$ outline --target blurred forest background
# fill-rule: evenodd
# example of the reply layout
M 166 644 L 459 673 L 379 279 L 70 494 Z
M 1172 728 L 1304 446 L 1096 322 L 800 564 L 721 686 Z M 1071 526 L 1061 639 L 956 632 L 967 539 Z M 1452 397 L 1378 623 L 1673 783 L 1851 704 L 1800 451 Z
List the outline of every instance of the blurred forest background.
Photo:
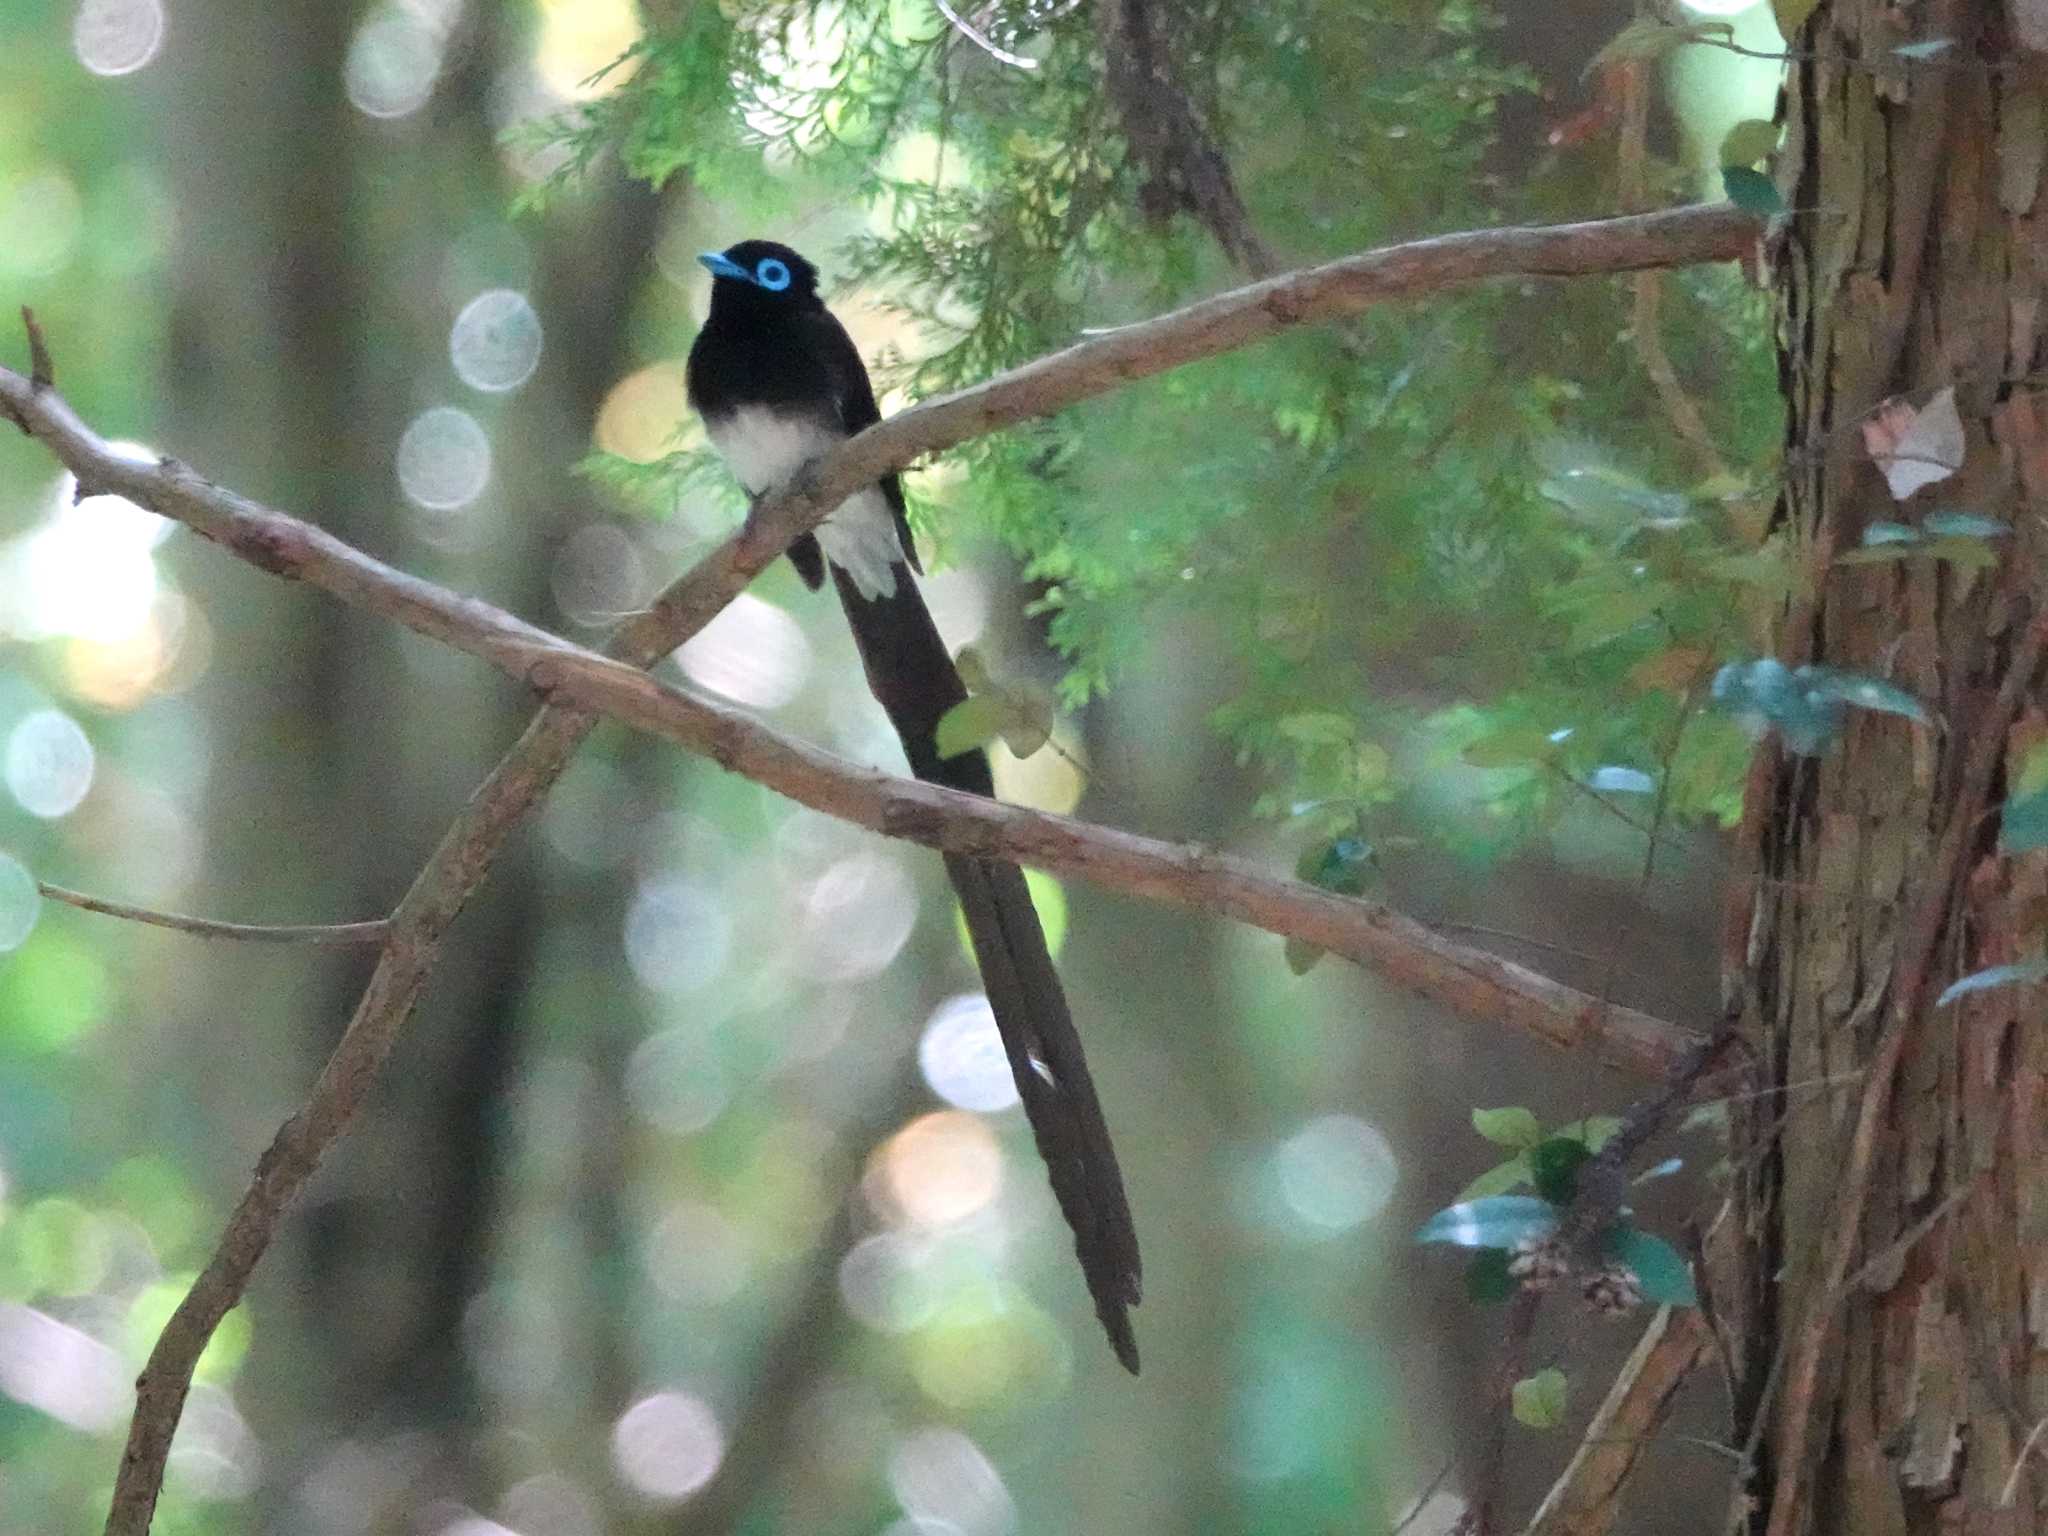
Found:
M 1102 1344 L 976 993 L 937 858 L 799 809 L 711 765 L 604 728 L 463 919 L 369 1112 L 326 1166 L 203 1364 L 156 1526 L 163 1533 L 1052 1532 L 1364 1531 L 1447 1527 L 1497 1328 L 1415 1226 L 1496 1160 L 1470 1111 L 1526 1103 L 1546 1125 L 1620 1110 L 1636 1085 L 1452 1018 L 1260 933 L 1037 882 L 1124 1160 L 1147 1262 L 1143 1378 L 1126 1379 Z M 1432 232 L 1718 197 L 1715 148 L 1732 121 L 1770 114 L 1776 67 L 1708 47 L 1587 70 L 1630 6 L 1490 7 L 1479 0 L 1187 0 L 1163 44 L 1243 196 L 1234 231 L 1181 206 L 1124 135 L 1096 4 L 756 0 L 9 0 L 0 10 L 0 302 L 37 311 L 68 397 L 100 428 L 327 527 L 387 561 L 594 640 L 735 523 L 737 501 L 695 458 L 679 367 L 708 297 L 695 252 L 765 235 L 808 253 L 885 387 L 884 410 L 1262 272 Z M 1687 1024 L 1713 1008 L 1712 890 L 1748 744 L 1695 705 L 1714 662 L 1739 650 L 1772 571 L 1754 553 L 1780 419 L 1763 302 L 1722 266 L 1652 278 L 1496 286 L 1266 343 L 966 448 L 911 479 L 942 630 L 1005 676 L 1059 689 L 1055 747 L 997 763 L 1008 798 L 1309 869 L 1376 849 L 1375 890 L 1418 918 Z M 36 901 L 33 880 L 246 924 L 333 923 L 382 916 L 533 705 L 483 666 L 245 567 L 108 497 L 76 504 L 40 447 L 0 437 L 0 943 L 0 1536 L 98 1529 L 142 1356 L 345 1020 L 371 963 L 361 949 L 212 941 Z M 665 667 L 850 757 L 902 768 L 833 606 L 778 568 Z M 1555 1473 L 1633 1327 L 1541 1336 L 1574 1385 L 1563 1428 L 1513 1431 L 1519 1497 Z M 1716 1529 L 1725 1467 L 1679 1433 L 1651 1449 L 1638 1529 Z M 1683 1212 L 1719 1151 L 1696 1133 L 1648 1212 Z M 1777 46 L 1767 7 L 1730 16 L 1745 42 Z M 1711 1437 L 1715 1387 L 1683 1410 Z

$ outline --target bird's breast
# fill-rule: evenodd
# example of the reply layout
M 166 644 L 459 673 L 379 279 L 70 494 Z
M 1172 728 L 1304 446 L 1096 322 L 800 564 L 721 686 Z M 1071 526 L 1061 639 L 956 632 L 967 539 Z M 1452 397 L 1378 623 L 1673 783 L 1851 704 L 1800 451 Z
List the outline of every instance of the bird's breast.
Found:
M 783 485 L 802 464 L 828 450 L 841 436 L 816 419 L 779 412 L 763 406 L 745 406 L 706 422 L 707 434 L 718 453 L 749 495 L 760 496 Z

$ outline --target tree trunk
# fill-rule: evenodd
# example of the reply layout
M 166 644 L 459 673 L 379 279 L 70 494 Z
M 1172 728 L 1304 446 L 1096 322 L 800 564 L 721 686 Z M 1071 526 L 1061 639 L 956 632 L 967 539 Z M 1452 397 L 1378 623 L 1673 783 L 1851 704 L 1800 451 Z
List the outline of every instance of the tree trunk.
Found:
M 1935 725 L 1852 709 L 1831 751 L 1801 759 L 1767 743 L 1751 783 L 1752 875 L 1732 903 L 1726 959 L 1768 1094 L 1747 1101 L 1736 1141 L 1744 1242 L 1737 1295 L 1716 1298 L 1736 1331 L 1738 1442 L 1756 1425 L 1757 1457 L 1734 1524 L 1776 1536 L 1800 1533 L 2023 1532 L 2048 1519 L 2048 1462 L 2026 1444 L 2048 1410 L 2048 1172 L 2038 1138 L 2048 1119 L 2048 1042 L 2035 989 L 2002 988 L 1935 1009 L 1945 983 L 2034 944 L 2044 884 L 2041 856 L 2003 859 L 1995 847 L 2004 768 L 1973 792 L 1965 764 L 1983 741 L 2007 759 L 2043 732 L 2037 677 L 1997 698 L 2041 603 L 2040 513 L 2048 485 L 2040 428 L 2048 237 L 2041 215 L 2048 58 L 2022 50 L 1997 0 L 1949 0 L 1901 13 L 1883 0 L 1834 0 L 1793 39 L 1781 184 L 1793 214 L 1773 253 L 1789 423 L 1780 526 L 1815 575 L 1786 613 L 1776 654 L 1880 676 L 1924 701 Z M 1919 407 L 1952 385 L 1966 436 L 1961 472 L 1900 505 L 1866 446 L 1863 427 L 1892 395 Z M 1990 570 L 1928 559 L 1830 567 L 1870 526 L 1947 508 L 2011 521 Z M 1898 46 L 1938 38 L 1951 45 L 1926 62 L 1900 58 Z

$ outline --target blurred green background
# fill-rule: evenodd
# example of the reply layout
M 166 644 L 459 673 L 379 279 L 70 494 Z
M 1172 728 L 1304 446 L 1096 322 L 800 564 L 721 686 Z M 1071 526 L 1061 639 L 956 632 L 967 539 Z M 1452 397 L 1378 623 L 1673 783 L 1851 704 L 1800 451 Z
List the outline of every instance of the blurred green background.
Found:
M 1297 974 L 1276 938 L 1045 881 L 1039 888 L 1124 1160 L 1147 1263 L 1143 1378 L 1125 1378 L 1103 1346 L 990 1031 L 937 861 L 607 727 L 463 918 L 367 1113 L 322 1171 L 200 1369 L 156 1527 L 165 1533 L 1100 1532 L 1381 1531 L 1433 1487 L 1410 1530 L 1444 1530 L 1459 1509 L 1497 1326 L 1414 1227 L 1499 1156 L 1471 1131 L 1472 1108 L 1525 1102 L 1548 1123 L 1620 1109 L 1636 1085 L 1421 1005 L 1334 961 Z M 893 407 L 1242 279 L 1197 217 L 1171 210 L 1121 138 L 1094 5 L 881 1 L 795 7 L 747 0 L 9 0 L 0 10 L 0 304 L 35 308 L 66 394 L 99 430 L 323 524 L 378 557 L 593 641 L 734 524 L 735 500 L 694 458 L 679 368 L 708 295 L 695 251 L 768 235 L 813 256 Z M 1377 891 L 1413 915 L 1589 988 L 1694 1023 L 1712 1007 L 1712 890 L 1746 744 L 1676 683 L 1742 644 L 1754 505 L 1778 420 L 1765 310 L 1731 269 L 1662 278 L 1657 337 L 1707 430 L 1688 440 L 1645 379 L 1641 295 L 1628 281 L 1502 285 L 1268 343 L 962 450 L 913 479 L 941 630 L 1011 678 L 1059 688 L 1057 749 L 997 762 L 1009 798 L 1292 865 L 1355 837 L 1378 850 Z M 139 1363 L 275 1128 L 301 1097 L 368 975 L 362 952 L 210 941 L 35 901 L 32 877 L 133 903 L 250 923 L 340 922 L 384 914 L 533 705 L 481 665 L 260 574 L 109 497 L 76 503 L 46 454 L 10 434 L 0 458 L 0 1536 L 99 1529 Z M 1728 122 L 1770 112 L 1771 67 L 1707 48 L 1583 74 L 1629 8 L 1287 0 L 1171 7 L 1169 49 L 1274 258 L 1289 265 L 1442 230 L 1717 195 L 1713 150 Z M 854 759 L 902 767 L 833 607 L 779 567 L 664 668 Z M 1573 1380 L 1567 1425 L 1510 1442 L 1518 1500 L 1556 1471 L 1634 1329 L 1574 1324 L 1538 1341 Z M 1639 1529 L 1711 1529 L 1716 1458 L 1678 1437 L 1651 1449 Z M 1673 1223 L 1700 1191 L 1690 1171 L 1644 1205 Z M 1712 1435 L 1712 1388 L 1686 1409 Z

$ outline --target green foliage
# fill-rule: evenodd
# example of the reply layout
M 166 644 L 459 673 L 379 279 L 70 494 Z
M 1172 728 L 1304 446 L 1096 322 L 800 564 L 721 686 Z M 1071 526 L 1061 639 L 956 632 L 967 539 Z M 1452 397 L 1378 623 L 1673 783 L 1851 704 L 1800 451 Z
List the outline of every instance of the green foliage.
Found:
M 1627 1268 L 1639 1283 L 1645 1300 L 1658 1305 L 1697 1306 L 1698 1298 L 1689 1263 L 1671 1244 L 1624 1221 L 1608 1229 L 1601 1239 L 1602 1254 Z
M 1563 1420 L 1567 1404 L 1568 1382 L 1563 1370 L 1550 1367 L 1514 1383 L 1511 1392 L 1511 1407 L 1514 1418 L 1526 1427 L 1541 1430 L 1557 1427 Z

